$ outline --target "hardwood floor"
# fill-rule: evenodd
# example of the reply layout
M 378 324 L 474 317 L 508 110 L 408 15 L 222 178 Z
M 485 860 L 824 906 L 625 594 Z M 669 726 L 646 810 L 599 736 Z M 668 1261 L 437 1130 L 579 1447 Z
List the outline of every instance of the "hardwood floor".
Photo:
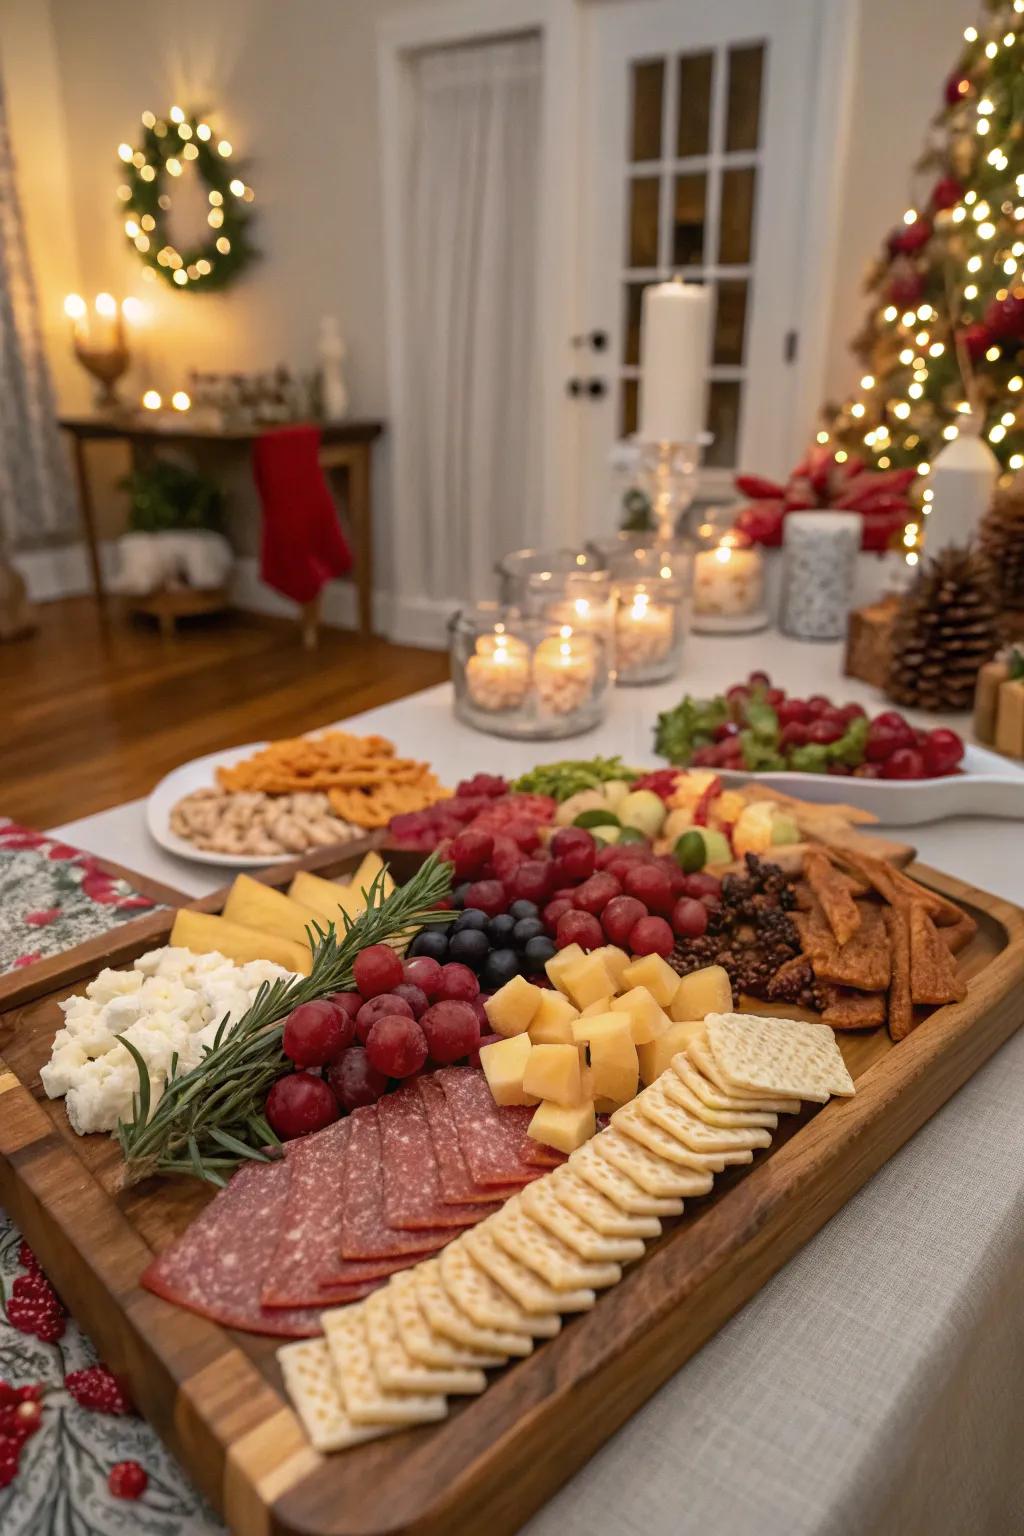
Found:
M 104 626 L 91 599 L 82 597 L 39 606 L 37 632 L 25 641 L 0 645 L 0 698 L 3 708 L 0 754 L 0 814 L 43 829 L 147 793 L 165 772 L 195 756 L 247 741 L 296 734 L 393 700 L 446 679 L 447 656 L 326 629 L 315 652 L 302 650 L 297 625 L 259 615 L 236 613 L 181 629 L 174 640 L 163 640 L 152 626 L 114 614 Z

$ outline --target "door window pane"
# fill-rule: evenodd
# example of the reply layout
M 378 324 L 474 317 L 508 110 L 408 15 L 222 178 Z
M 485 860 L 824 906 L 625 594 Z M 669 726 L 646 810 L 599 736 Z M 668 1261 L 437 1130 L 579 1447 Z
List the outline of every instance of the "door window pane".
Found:
M 678 62 L 678 93 L 677 158 L 707 154 L 709 148 L 711 107 L 713 55 L 708 52 L 681 56 Z
M 664 59 L 636 62 L 632 67 L 632 124 L 630 158 L 633 162 L 659 159 L 661 155 L 662 131 L 662 110 L 664 79 Z
M 672 243 L 672 260 L 674 267 L 703 264 L 707 177 L 703 172 L 676 176 L 674 193 Z
M 620 435 L 624 437 L 632 435 L 637 430 L 638 402 L 638 380 L 630 378 L 624 378 L 621 383 L 620 424 Z
M 648 284 L 644 283 L 626 283 L 624 287 L 625 313 L 622 363 L 627 366 L 639 365 L 639 350 L 643 291 Z
M 763 43 L 729 49 L 729 62 L 725 146 L 727 151 L 746 151 L 758 148 L 764 53 Z
M 658 265 L 659 196 L 660 186 L 658 177 L 637 177 L 630 181 L 627 267 L 635 268 L 654 267 Z
M 748 264 L 752 255 L 753 221 L 756 170 L 752 167 L 726 169 L 722 175 L 722 184 L 718 261 L 723 264 Z
M 714 329 L 713 360 L 714 364 L 741 365 L 744 359 L 744 345 L 748 290 L 748 282 L 744 279 L 723 279 L 718 282 Z
M 708 466 L 716 468 L 731 468 L 736 467 L 741 393 L 741 382 L 729 380 L 716 380 L 711 382 L 707 420 L 707 428 L 714 436 L 714 441 L 706 448 L 704 461 Z

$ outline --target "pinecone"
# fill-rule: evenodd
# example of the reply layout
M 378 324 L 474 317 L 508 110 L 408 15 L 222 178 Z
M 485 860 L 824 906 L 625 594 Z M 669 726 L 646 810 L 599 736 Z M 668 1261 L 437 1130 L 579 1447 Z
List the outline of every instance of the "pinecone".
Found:
M 896 703 L 925 710 L 970 709 L 979 668 L 993 657 L 1000 645 L 999 608 L 992 595 L 993 573 L 987 561 L 972 549 L 949 547 L 925 565 L 912 588 L 905 594 L 894 626 L 887 693 Z
M 997 593 L 1005 609 L 1024 610 L 1024 476 L 1017 475 L 1007 488 L 996 491 L 991 507 L 983 519 L 978 532 L 979 552 L 989 560 L 995 575 Z

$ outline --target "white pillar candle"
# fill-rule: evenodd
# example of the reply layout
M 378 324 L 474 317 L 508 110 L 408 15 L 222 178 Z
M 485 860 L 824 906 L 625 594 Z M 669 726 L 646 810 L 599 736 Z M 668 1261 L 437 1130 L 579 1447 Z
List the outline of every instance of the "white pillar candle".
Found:
M 710 327 L 710 293 L 706 287 L 674 281 L 649 286 L 643 291 L 640 358 L 641 364 L 639 423 L 638 438 L 646 442 L 695 444 L 704 430 L 705 386 Z
M 949 545 L 964 546 L 975 536 L 979 522 L 991 503 L 1000 469 L 999 462 L 989 446 L 981 437 L 981 417 L 965 413 L 958 418 L 959 434 L 937 454 L 927 483 L 934 493 L 924 521 L 925 554 L 932 558 Z
M 760 551 L 752 547 L 740 547 L 733 534 L 725 534 L 718 546 L 698 551 L 695 560 L 694 609 L 696 616 L 729 617 L 746 615 L 760 608 L 763 601 L 763 563 Z

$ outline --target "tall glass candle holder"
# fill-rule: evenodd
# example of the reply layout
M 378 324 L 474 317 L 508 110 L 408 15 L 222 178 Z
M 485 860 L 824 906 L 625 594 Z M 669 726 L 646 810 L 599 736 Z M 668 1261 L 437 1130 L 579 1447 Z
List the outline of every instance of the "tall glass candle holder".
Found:
M 734 526 L 734 515 L 730 509 L 707 509 L 696 531 L 697 547 L 694 562 L 693 628 L 701 633 L 747 633 L 763 629 L 770 623 L 764 593 L 764 561 L 762 551 Z
M 584 549 L 556 548 L 547 550 L 525 549 L 511 552 L 498 562 L 495 568 L 499 583 L 499 600 L 506 605 L 523 606 L 527 601 L 530 582 L 547 574 L 549 578 L 600 569 L 600 562 L 591 551 Z
M 611 562 L 615 609 L 614 626 L 616 683 L 626 686 L 652 683 L 669 679 L 679 672 L 689 620 L 692 565 L 689 549 L 657 547 L 631 550 Z
M 520 609 L 483 602 L 456 612 L 449 624 L 450 646 L 456 717 L 477 729 L 495 735 L 524 739 L 557 739 L 585 732 L 600 722 L 606 709 L 609 674 L 609 648 L 603 633 L 546 617 L 525 615 Z
M 561 627 L 568 624 L 581 633 L 594 634 L 601 638 L 609 659 L 609 669 L 614 670 L 615 604 L 611 576 L 604 570 L 582 570 L 578 568 L 568 572 L 537 572 L 528 577 L 525 584 L 525 612 L 530 616 L 544 619 Z

